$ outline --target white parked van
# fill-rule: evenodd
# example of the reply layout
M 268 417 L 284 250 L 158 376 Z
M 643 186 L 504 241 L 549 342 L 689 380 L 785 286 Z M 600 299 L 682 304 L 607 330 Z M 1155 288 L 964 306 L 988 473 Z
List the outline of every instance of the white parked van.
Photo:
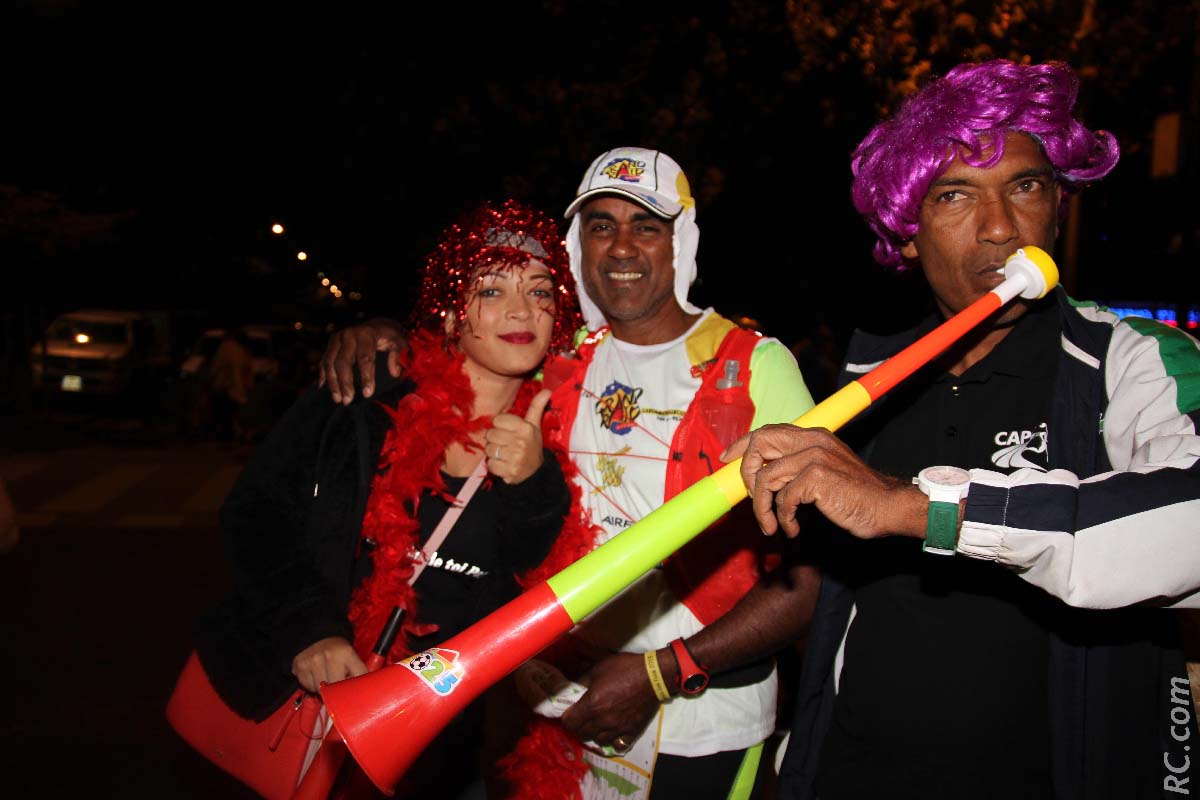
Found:
M 66 393 L 121 394 L 139 381 L 168 375 L 170 355 L 165 316 L 147 312 L 107 310 L 80 310 L 60 315 L 48 328 L 43 340 L 31 348 L 31 362 L 35 387 Z

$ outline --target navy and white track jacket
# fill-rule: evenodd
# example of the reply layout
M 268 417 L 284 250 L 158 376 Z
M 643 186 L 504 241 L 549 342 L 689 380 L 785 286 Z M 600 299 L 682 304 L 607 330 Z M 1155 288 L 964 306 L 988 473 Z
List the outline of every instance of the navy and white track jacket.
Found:
M 1152 606 L 1200 607 L 1200 350 L 1194 338 L 1150 320 L 1122 319 L 1094 305 L 1076 303 L 1059 288 L 1055 293 L 1063 332 L 1049 419 L 1049 473 L 1024 468 L 1009 474 L 974 468 L 958 549 L 961 555 L 996 560 L 1065 602 L 1051 629 L 1050 677 L 1054 783 L 1057 800 L 1123 800 L 1200 797 L 1200 743 L 1175 612 Z M 779 798 L 812 800 L 818 754 L 832 716 L 839 650 L 852 617 L 854 589 L 825 571 L 806 649 L 788 748 L 781 767 Z M 857 334 L 850 344 L 842 385 L 904 348 L 929 327 L 886 338 Z M 997 769 L 1003 769 L 1003 753 L 997 753 Z

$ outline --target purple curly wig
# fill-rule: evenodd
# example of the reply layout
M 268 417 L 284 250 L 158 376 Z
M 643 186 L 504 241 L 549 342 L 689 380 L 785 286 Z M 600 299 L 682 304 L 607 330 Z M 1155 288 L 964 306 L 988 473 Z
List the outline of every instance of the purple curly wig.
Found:
M 972 167 L 991 168 L 1003 157 L 1005 132 L 1024 132 L 1037 140 L 1063 186 L 1071 192 L 1106 176 L 1120 158 L 1117 139 L 1105 131 L 1092 132 L 1070 116 L 1078 93 L 1078 78 L 1068 65 L 1059 61 L 1027 66 L 999 58 L 982 64 L 961 64 L 905 101 L 895 116 L 877 125 L 858 146 L 852 155 L 852 200 L 878 238 L 873 253 L 882 265 L 904 269 L 901 247 L 917 234 L 920 208 L 929 187 L 959 156 Z M 984 146 L 996 146 L 985 159 Z

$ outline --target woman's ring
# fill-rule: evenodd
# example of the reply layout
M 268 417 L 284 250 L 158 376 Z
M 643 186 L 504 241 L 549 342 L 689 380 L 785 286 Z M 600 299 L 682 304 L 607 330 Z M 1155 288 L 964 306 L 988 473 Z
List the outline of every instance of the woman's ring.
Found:
M 613 744 L 616 749 L 623 751 L 628 749 L 630 745 L 624 737 L 617 737 L 613 740 Z
M 500 444 L 495 444 L 493 452 L 493 459 L 500 460 Z

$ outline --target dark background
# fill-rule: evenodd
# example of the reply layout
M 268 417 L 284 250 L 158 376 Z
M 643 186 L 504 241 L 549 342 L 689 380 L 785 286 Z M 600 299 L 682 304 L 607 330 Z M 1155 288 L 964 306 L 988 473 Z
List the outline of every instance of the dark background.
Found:
M 343 324 L 361 315 L 403 313 L 422 257 L 440 228 L 478 201 L 514 196 L 560 214 L 589 161 L 603 149 L 629 143 L 661 148 L 678 158 L 693 182 L 703 239 L 695 301 L 753 317 L 789 344 L 822 317 L 843 337 L 852 326 L 894 329 L 925 311 L 919 277 L 889 277 L 870 258 L 871 239 L 849 205 L 849 152 L 901 95 L 961 60 L 996 56 L 1067 59 L 1083 76 L 1079 109 L 1089 126 L 1114 131 L 1125 153 L 1115 172 L 1081 200 L 1077 257 L 1063 265 L 1068 289 L 1091 300 L 1200 301 L 1197 276 L 1196 123 L 1200 95 L 1198 3 L 874 2 L 568 3 L 564 1 L 316 6 L 289 3 L 23 1 L 6 4 L 0 29 L 0 247 L 10 362 L 27 349 L 11 346 L 59 312 L 80 306 L 167 309 L 177 313 L 179 347 L 219 319 Z M 1178 112 L 1184 124 L 1174 174 L 1151 178 L 1157 118 Z M 317 283 L 320 271 L 345 290 L 338 301 Z M 283 238 L 268 233 L 275 220 L 288 228 Z

